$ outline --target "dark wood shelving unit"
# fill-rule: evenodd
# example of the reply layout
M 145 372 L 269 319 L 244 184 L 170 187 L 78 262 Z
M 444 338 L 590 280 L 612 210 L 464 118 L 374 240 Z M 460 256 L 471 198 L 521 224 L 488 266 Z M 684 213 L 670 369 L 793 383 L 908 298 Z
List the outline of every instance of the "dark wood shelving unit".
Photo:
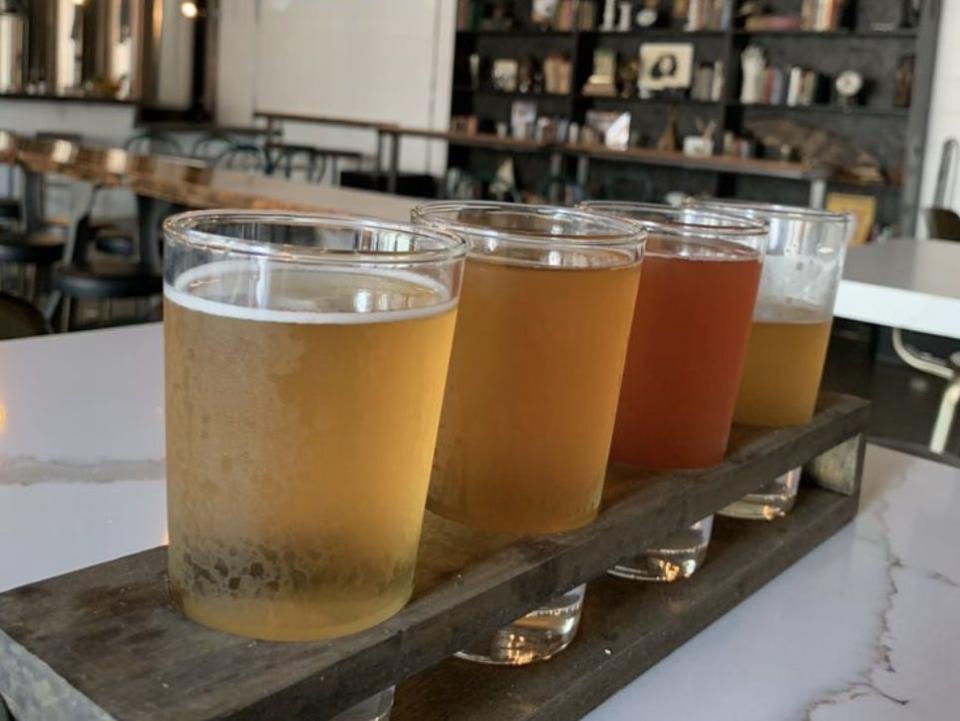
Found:
M 545 30 L 530 24 L 531 0 L 513 0 L 517 29 L 457 30 L 450 114 L 477 116 L 486 132 L 497 122 L 510 122 L 510 100 L 529 99 L 543 104 L 537 110 L 544 116 L 565 118 L 582 126 L 588 109 L 631 111 L 632 128 L 641 144 L 625 153 L 571 151 L 569 145 L 546 144 L 538 153 L 527 147 L 515 161 L 517 184 L 520 190 L 541 191 L 545 183 L 575 181 L 592 197 L 636 197 L 641 189 L 655 200 L 671 190 L 803 204 L 813 197 L 801 163 L 792 164 L 796 172 L 763 174 L 763 164 L 746 166 L 733 162 L 689 162 L 649 153 L 672 112 L 676 117 L 680 137 L 697 132 L 697 123 L 716 122 L 715 147 L 721 148 L 724 130 L 743 135 L 753 119 L 777 116 L 812 130 L 823 129 L 877 157 L 888 178 L 902 178 L 902 182 L 864 183 L 830 177 L 826 191 L 871 194 L 877 198 L 877 221 L 898 226 L 902 234 L 914 232 L 942 0 L 925 0 L 917 27 L 896 27 L 902 8 L 902 0 L 851 0 L 843 26 L 834 31 L 725 29 L 688 31 L 681 27 L 633 28 L 625 32 L 595 29 Z M 611 47 L 621 55 L 637 52 L 643 42 L 690 42 L 694 47 L 694 63 L 723 60 L 725 71 L 724 93 L 717 101 L 693 99 L 687 96 L 615 97 L 584 95 L 582 89 L 591 72 L 594 49 Z M 865 104 L 840 105 L 831 86 L 830 96 L 813 105 L 745 104 L 740 102 L 740 54 L 749 43 L 763 48 L 771 66 L 800 65 L 832 78 L 847 68 L 859 71 L 867 82 Z M 538 57 L 553 52 L 565 53 L 571 61 L 571 92 L 567 94 L 512 93 L 470 86 L 469 56 L 474 53 L 485 59 Z M 485 142 L 450 146 L 447 163 L 479 178 L 491 178 L 509 150 L 506 144 Z M 910 108 L 893 107 L 896 65 L 903 55 L 914 55 L 914 77 Z M 799 16 L 802 0 L 770 0 L 772 11 Z M 668 17 L 673 0 L 661 0 L 661 15 Z M 770 158 L 771 168 L 792 165 Z M 605 3 L 595 3 L 599 15 Z M 492 7 L 492 0 L 477 0 Z

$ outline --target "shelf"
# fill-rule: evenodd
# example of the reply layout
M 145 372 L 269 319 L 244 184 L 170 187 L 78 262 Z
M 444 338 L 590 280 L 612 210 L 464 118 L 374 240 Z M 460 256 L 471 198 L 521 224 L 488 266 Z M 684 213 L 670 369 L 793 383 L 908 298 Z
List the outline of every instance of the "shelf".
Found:
M 467 86 L 458 86 L 454 88 L 454 93 L 469 94 L 473 94 L 494 97 L 543 100 L 548 100 L 565 99 L 570 97 L 570 93 L 527 93 L 516 91 L 511 92 L 487 88 L 481 88 L 477 89 Z
M 899 29 L 887 31 L 863 30 L 851 30 L 845 29 L 830 31 L 802 30 L 755 30 L 737 29 L 732 32 L 737 36 L 776 36 L 831 39 L 840 38 L 891 39 L 907 39 L 916 38 L 918 32 L 914 29 Z
M 660 106 L 683 106 L 698 107 L 706 109 L 713 108 L 720 109 L 724 101 L 695 100 L 697 99 L 660 97 L 650 98 L 594 96 L 581 94 L 576 95 L 576 100 L 597 101 L 603 103 Z
M 649 29 L 632 29 L 628 31 L 605 31 L 601 30 L 585 31 L 579 31 L 580 36 L 595 35 L 601 37 L 636 37 L 640 36 L 669 38 L 678 37 L 725 37 L 730 31 L 720 30 L 701 30 L 689 31 L 681 29 L 661 28 L 651 28 Z
M 876 108 L 868 106 L 847 106 L 826 104 L 804 105 L 791 106 L 784 104 L 751 103 L 745 104 L 738 101 L 728 102 L 728 106 L 748 109 L 808 113 L 817 114 L 824 113 L 846 115 L 899 118 L 907 118 L 909 114 L 909 108 Z
M 68 95 L 40 94 L 34 94 L 14 92 L 2 92 L 0 96 L 0 100 L 8 99 L 10 100 L 67 103 L 101 105 L 132 106 L 139 105 L 139 100 L 132 98 L 119 99 L 114 97 L 98 96 Z
M 532 29 L 512 29 L 510 30 L 458 30 L 457 34 L 463 36 L 482 36 L 497 37 L 520 36 L 549 37 L 560 38 L 572 37 L 573 31 L 542 30 Z

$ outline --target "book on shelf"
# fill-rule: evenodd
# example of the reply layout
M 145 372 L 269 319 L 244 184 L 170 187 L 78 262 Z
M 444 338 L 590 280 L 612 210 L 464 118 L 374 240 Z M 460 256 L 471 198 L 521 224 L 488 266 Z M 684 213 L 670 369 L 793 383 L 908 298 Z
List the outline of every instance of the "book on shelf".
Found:
M 571 61 L 568 54 L 555 52 L 546 54 L 542 67 L 544 82 L 544 91 L 549 94 L 567 94 L 571 92 Z
M 801 11 L 801 28 L 804 30 L 820 32 L 830 32 L 838 29 L 845 9 L 846 0 L 804 0 Z
M 723 61 L 718 60 L 712 63 L 703 62 L 698 65 L 694 73 L 690 96 L 694 100 L 708 102 L 717 102 L 722 98 L 724 82 L 724 66 Z
M 728 30 L 732 23 L 734 0 L 689 0 L 686 12 L 686 19 L 684 25 L 684 31 L 722 30 Z

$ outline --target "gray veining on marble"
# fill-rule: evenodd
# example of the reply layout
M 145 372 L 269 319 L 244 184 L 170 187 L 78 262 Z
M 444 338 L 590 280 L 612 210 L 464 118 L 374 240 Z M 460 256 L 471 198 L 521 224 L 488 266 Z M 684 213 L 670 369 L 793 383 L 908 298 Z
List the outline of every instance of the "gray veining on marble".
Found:
M 95 483 L 106 483 L 118 481 L 160 480 L 165 479 L 164 460 L 113 460 L 107 459 L 97 462 L 44 461 L 33 457 L 24 456 L 0 457 L 0 484 L 10 484 L 27 485 L 43 482 L 64 481 Z

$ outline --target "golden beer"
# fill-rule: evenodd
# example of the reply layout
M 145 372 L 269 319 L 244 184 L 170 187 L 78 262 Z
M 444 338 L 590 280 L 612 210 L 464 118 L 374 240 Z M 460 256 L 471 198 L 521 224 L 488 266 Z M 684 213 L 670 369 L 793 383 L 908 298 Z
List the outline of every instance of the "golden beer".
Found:
M 639 264 L 616 267 L 565 268 L 509 263 L 470 255 L 466 265 L 428 506 L 439 514 L 481 530 L 521 533 L 548 533 L 584 525 L 595 517 L 601 494 L 640 273 Z
M 411 273 L 350 269 L 320 272 L 249 261 L 220 261 L 190 270 L 165 289 L 166 399 L 170 587 L 174 601 L 189 618 L 228 632 L 269 640 L 315 639 L 350 633 L 372 626 L 397 612 L 409 599 L 456 312 L 449 290 Z M 261 309 L 251 296 L 269 290 L 271 309 Z
M 805 424 L 812 418 L 818 394 L 830 334 L 831 318 L 825 318 L 816 310 L 793 309 L 785 308 L 778 313 L 763 315 L 754 320 L 748 342 L 746 359 L 740 385 L 734 417 L 735 422 L 743 424 L 776 427 Z

